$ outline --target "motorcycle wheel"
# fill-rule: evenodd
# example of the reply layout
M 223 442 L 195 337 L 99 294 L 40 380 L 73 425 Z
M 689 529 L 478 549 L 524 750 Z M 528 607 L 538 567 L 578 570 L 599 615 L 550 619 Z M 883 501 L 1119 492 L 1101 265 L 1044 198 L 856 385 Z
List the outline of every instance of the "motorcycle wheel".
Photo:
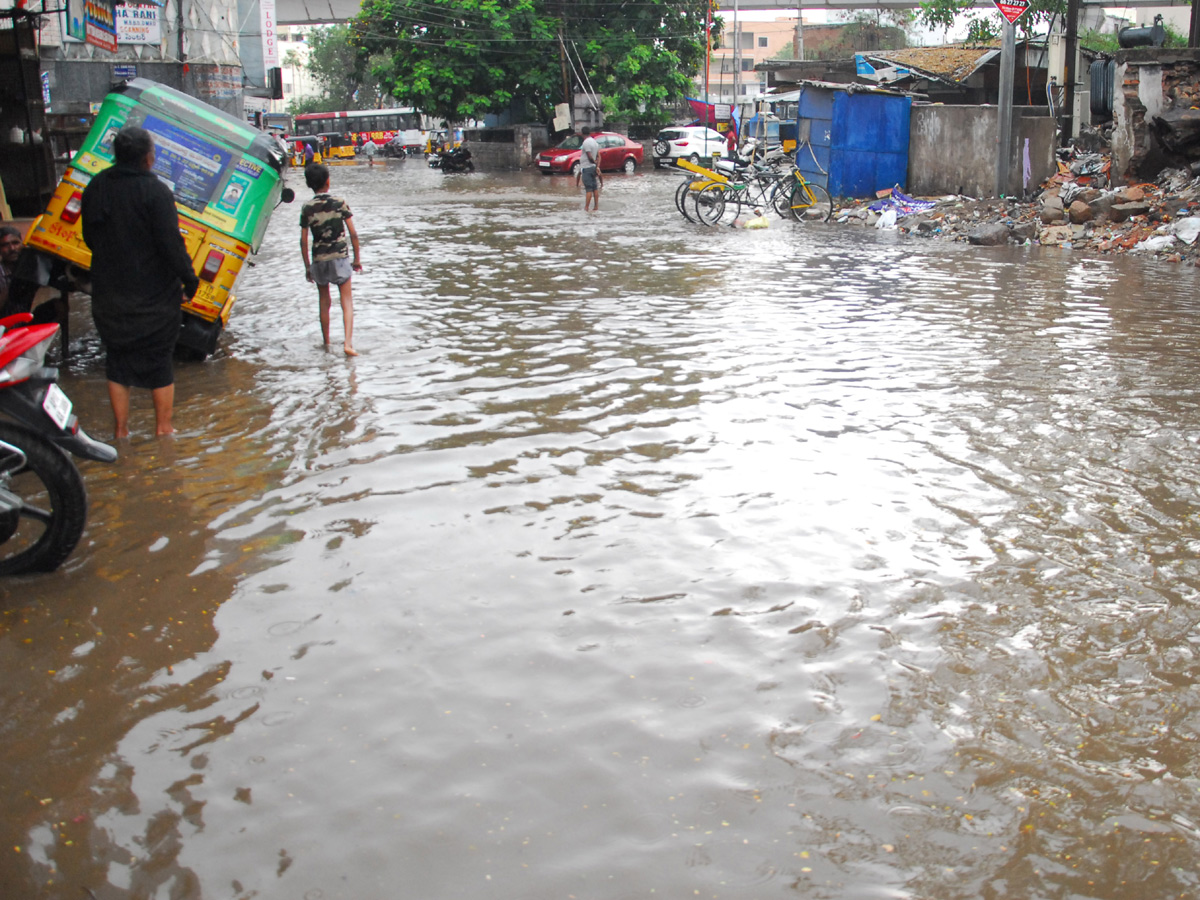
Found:
M 83 533 L 87 512 L 87 495 L 83 479 L 71 459 L 61 450 L 37 433 L 9 422 L 0 422 L 0 441 L 16 446 L 25 456 L 25 464 L 19 468 L 4 468 L 0 473 L 0 488 L 16 496 L 21 508 L 2 515 L 4 521 L 0 533 L 9 535 L 0 548 L 0 575 L 53 571 L 61 565 L 74 549 Z M 6 450 L 0 447 L 0 468 L 5 461 Z

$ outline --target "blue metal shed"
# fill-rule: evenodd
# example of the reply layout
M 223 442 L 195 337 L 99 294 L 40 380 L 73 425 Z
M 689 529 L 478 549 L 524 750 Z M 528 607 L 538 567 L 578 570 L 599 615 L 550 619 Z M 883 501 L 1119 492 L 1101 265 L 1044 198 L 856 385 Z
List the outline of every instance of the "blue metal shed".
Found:
M 879 190 L 896 186 L 906 188 L 910 126 L 911 96 L 864 86 L 818 82 L 806 82 L 793 94 L 797 103 L 797 141 L 796 162 L 806 178 L 823 186 L 835 197 L 872 197 Z

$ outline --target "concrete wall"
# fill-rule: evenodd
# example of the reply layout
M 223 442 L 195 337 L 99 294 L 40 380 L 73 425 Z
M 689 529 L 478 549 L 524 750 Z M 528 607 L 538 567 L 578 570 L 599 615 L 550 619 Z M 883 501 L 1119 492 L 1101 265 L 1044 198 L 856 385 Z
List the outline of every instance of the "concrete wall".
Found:
M 1200 49 L 1181 49 L 1140 48 L 1115 54 L 1115 82 L 1113 94 L 1112 179 L 1115 183 L 1132 183 L 1153 180 L 1163 168 L 1182 162 L 1164 151 L 1153 138 L 1147 123 L 1155 116 L 1167 109 L 1200 105 Z
M 114 84 L 113 66 L 117 64 L 136 65 L 137 75 L 174 88 L 239 118 L 244 116 L 242 85 L 242 71 L 240 66 L 217 65 L 192 63 L 185 72 L 178 62 L 56 59 L 43 61 L 43 69 L 48 72 L 52 101 L 49 111 L 58 114 L 85 116 L 89 114 L 89 102 L 101 102 Z
M 911 111 L 908 180 L 909 193 L 920 196 L 959 193 L 974 197 L 994 197 L 999 126 L 998 108 L 993 106 L 914 105 Z M 1035 190 L 1056 171 L 1054 154 L 1055 122 L 1044 108 L 1018 107 L 1014 110 L 1013 135 L 1009 167 L 1010 177 L 1005 195 L 1021 197 L 1025 189 Z M 1030 173 L 1027 183 L 1023 176 L 1025 149 L 1028 140 Z
M 475 167 L 482 170 L 520 169 L 534 167 L 534 154 L 549 145 L 549 136 L 546 126 L 534 124 L 521 124 L 509 128 L 464 130 L 463 144 L 470 150 Z

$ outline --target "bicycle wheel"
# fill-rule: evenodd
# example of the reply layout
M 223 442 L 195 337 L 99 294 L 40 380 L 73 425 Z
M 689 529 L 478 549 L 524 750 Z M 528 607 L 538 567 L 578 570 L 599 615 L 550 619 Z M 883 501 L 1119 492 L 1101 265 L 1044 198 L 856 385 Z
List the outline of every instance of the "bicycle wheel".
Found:
M 727 186 L 722 184 L 711 184 L 696 193 L 694 204 L 696 220 L 705 225 L 714 226 L 719 223 L 726 207 Z
M 695 224 L 699 223 L 695 210 L 695 199 L 700 190 L 695 187 L 702 180 L 695 178 L 690 178 L 684 182 L 684 188 L 678 192 L 679 201 L 678 206 L 681 212 L 688 221 Z
M 832 200 L 828 192 L 819 185 L 807 181 L 797 183 L 791 194 L 790 203 L 790 211 L 794 219 L 798 221 L 814 221 L 827 222 L 832 212 Z
M 769 205 L 780 217 L 787 218 L 791 216 L 791 208 L 792 185 L 788 183 L 790 179 L 786 180 L 780 178 L 771 188 L 770 200 Z
M 684 202 L 692 183 L 691 178 L 686 178 L 681 182 L 674 195 L 675 205 L 677 209 L 684 217 L 690 221 L 691 217 L 685 208 Z

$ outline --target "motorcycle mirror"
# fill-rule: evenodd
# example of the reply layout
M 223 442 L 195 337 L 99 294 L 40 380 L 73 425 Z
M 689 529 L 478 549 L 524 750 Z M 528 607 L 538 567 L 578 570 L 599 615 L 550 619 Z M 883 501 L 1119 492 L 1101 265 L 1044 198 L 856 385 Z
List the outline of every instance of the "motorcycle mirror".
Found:
M 290 187 L 284 187 L 281 192 L 280 198 L 282 202 L 287 203 L 293 202 L 295 198 L 295 193 Z

